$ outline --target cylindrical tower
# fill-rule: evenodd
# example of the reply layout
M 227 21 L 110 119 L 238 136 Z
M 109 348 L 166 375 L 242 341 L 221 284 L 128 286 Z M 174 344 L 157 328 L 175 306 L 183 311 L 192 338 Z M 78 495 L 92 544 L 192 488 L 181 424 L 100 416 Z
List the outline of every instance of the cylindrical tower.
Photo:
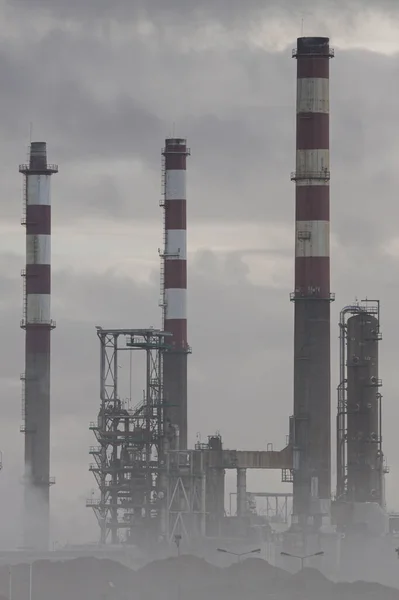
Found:
M 295 465 L 293 477 L 294 499 L 294 520 L 303 524 L 319 525 L 323 515 L 328 514 L 331 489 L 330 390 L 330 303 L 333 298 L 330 292 L 330 272 L 329 241 L 330 235 L 329 210 L 329 60 L 333 55 L 328 38 L 314 37 L 300 37 L 293 55 L 297 63 L 296 172 L 291 175 L 296 184 L 295 282 L 295 289 L 290 298 L 295 304 L 294 361 L 294 433 Z
M 46 142 L 32 142 L 30 146 L 29 164 L 20 165 L 19 170 L 24 176 L 24 217 L 22 224 L 26 226 L 26 269 L 22 274 L 24 278 L 24 313 L 21 327 L 25 329 L 24 417 L 24 424 L 21 428 L 25 436 L 25 481 L 24 538 L 25 546 L 47 550 L 49 543 L 49 487 L 52 482 L 50 476 L 50 334 L 55 325 L 51 319 L 50 306 L 51 282 L 51 210 L 50 179 L 52 174 L 58 172 L 58 166 L 47 164 Z
M 165 147 L 163 151 L 164 163 L 163 191 L 164 223 L 163 284 L 163 326 L 165 331 L 172 334 L 171 347 L 164 355 L 163 373 L 165 408 L 165 427 L 176 427 L 176 439 L 181 449 L 187 448 L 187 355 L 190 351 L 187 340 L 187 271 L 186 214 L 186 158 L 190 153 L 184 138 L 170 138 L 165 140 Z
M 379 389 L 380 383 L 378 369 L 379 320 L 367 312 L 362 311 L 348 319 L 347 324 L 347 455 L 347 500 L 357 502 L 377 502 L 383 505 L 383 463 L 380 416 L 381 406 Z

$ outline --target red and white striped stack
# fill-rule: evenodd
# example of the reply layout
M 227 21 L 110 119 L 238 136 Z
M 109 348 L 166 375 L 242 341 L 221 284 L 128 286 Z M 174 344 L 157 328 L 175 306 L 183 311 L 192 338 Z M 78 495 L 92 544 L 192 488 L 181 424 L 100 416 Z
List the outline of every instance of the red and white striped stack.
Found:
M 174 349 L 185 349 L 187 345 L 187 274 L 186 209 L 186 158 L 188 153 L 185 139 L 177 139 L 173 138 L 165 141 L 164 155 L 165 159 L 165 267 L 164 280 L 165 302 L 164 329 L 173 334 L 172 343 Z
M 298 38 L 293 55 L 297 60 L 297 107 L 296 172 L 291 176 L 296 184 L 295 288 L 291 298 L 295 303 L 294 366 L 294 429 L 293 438 L 296 453 L 293 483 L 293 513 L 298 522 L 305 526 L 319 527 L 324 518 L 328 516 L 331 490 L 331 452 L 330 415 L 331 409 L 330 384 L 330 301 L 334 298 L 330 292 L 330 235 L 329 190 L 330 175 L 329 158 L 329 60 L 333 55 L 328 38 L 316 37 Z
M 163 151 L 164 161 L 164 195 L 165 229 L 163 298 L 164 322 L 164 330 L 172 334 L 171 341 L 171 350 L 165 353 L 164 360 L 164 393 L 169 409 L 165 411 L 167 420 L 174 426 L 178 426 L 179 447 L 187 448 L 187 355 L 190 351 L 187 341 L 187 252 L 186 229 L 187 220 L 186 205 L 186 158 L 190 153 L 187 147 L 186 140 L 182 138 L 170 138 L 165 140 L 165 147 Z
M 332 55 L 327 38 L 299 38 L 295 56 L 297 60 L 297 137 L 296 172 L 293 177 L 296 182 L 296 204 L 295 295 L 302 297 L 314 297 L 326 299 L 330 297 L 330 265 L 329 248 L 330 244 L 329 187 L 330 174 L 329 147 L 329 59 Z
M 47 550 L 49 542 L 49 487 L 52 483 L 49 475 L 50 467 L 50 334 L 55 325 L 51 319 L 50 305 L 51 291 L 51 208 L 50 179 L 52 174 L 58 172 L 58 166 L 47 164 L 46 142 L 31 142 L 29 164 L 20 165 L 19 170 L 25 177 L 25 203 L 26 217 L 23 222 L 26 227 L 26 269 L 23 275 L 25 279 L 24 315 L 21 325 L 25 330 L 25 373 L 24 412 L 25 422 L 22 430 L 25 435 L 25 545 Z

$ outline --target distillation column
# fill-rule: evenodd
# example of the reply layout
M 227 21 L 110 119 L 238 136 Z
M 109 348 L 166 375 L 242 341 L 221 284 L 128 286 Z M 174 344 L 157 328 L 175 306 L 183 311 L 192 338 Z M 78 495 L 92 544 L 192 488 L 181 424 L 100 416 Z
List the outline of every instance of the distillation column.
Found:
M 171 348 L 164 353 L 163 374 L 165 406 L 165 433 L 170 428 L 175 429 L 174 446 L 178 445 L 182 449 L 187 448 L 187 356 L 190 351 L 187 341 L 187 260 L 186 227 L 186 159 L 189 154 L 185 138 L 171 138 L 165 140 L 164 157 L 164 199 L 163 203 L 165 220 L 163 266 L 164 270 L 163 289 L 163 330 L 173 335 L 169 343 Z
M 31 142 L 29 164 L 20 165 L 19 171 L 25 176 L 24 197 L 26 216 L 22 222 L 26 227 L 26 269 L 23 273 L 24 279 L 24 315 L 21 325 L 25 330 L 24 425 L 21 429 L 25 436 L 25 473 L 24 542 L 26 547 L 47 550 L 49 543 L 49 487 L 51 483 L 50 474 L 50 334 L 55 325 L 51 319 L 50 308 L 51 280 L 51 208 L 50 179 L 52 174 L 58 172 L 58 166 L 47 164 L 46 142 Z
M 364 310 L 352 316 L 347 320 L 347 499 L 356 502 L 377 502 L 382 506 L 384 505 L 383 488 L 383 461 L 381 427 L 381 396 L 379 392 L 380 381 L 378 370 L 378 348 L 380 336 L 378 319 Z
M 323 515 L 329 513 L 331 479 L 330 398 L 330 304 L 332 297 L 330 291 L 329 222 L 329 59 L 333 56 L 328 38 L 312 37 L 302 37 L 297 39 L 297 47 L 292 56 L 297 59 L 297 115 L 296 138 L 296 171 L 292 176 L 296 186 L 295 288 L 291 298 L 295 305 L 294 346 L 294 411 L 292 433 L 294 450 L 293 491 L 294 495 L 293 520 L 302 529 L 319 527 Z
M 389 530 L 389 519 L 385 503 L 385 475 L 388 471 L 382 447 L 382 396 L 380 390 L 382 382 L 379 376 L 379 343 L 382 338 L 380 327 L 380 301 L 366 299 L 360 304 L 346 306 L 340 313 L 340 383 L 338 388 L 337 437 L 337 488 L 336 501 L 333 506 L 333 517 L 339 531 L 347 533 L 347 552 L 355 552 L 350 543 L 350 533 L 356 537 L 357 532 L 367 533 L 373 536 L 385 536 Z

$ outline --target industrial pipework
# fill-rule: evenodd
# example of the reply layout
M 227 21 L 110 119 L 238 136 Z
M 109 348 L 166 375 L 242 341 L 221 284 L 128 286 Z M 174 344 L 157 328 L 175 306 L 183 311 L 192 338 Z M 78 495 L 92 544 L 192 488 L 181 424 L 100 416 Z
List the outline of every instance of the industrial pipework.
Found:
M 27 547 L 48 550 L 50 532 L 49 521 L 49 487 L 54 481 L 50 476 L 50 334 L 55 325 L 51 318 L 50 304 L 51 292 L 51 208 L 50 181 L 51 175 L 58 172 L 58 166 L 47 164 L 46 142 L 32 142 L 30 146 L 29 164 L 20 165 L 19 170 L 24 176 L 24 216 L 22 222 L 26 227 L 26 268 L 22 273 L 24 285 L 23 300 L 23 308 L 24 312 L 21 326 L 25 331 L 25 372 L 21 377 L 24 386 L 23 401 L 23 412 L 24 422 L 21 429 L 25 436 L 25 491 L 24 514 L 24 543 Z
M 296 171 L 290 176 L 296 185 L 295 288 L 290 297 L 295 305 L 294 345 L 294 410 L 290 430 L 294 453 L 293 486 L 293 523 L 299 525 L 300 529 L 318 528 L 330 510 L 331 479 L 330 390 L 330 304 L 334 297 L 330 290 L 330 245 L 329 184 L 330 180 L 329 153 L 329 60 L 335 55 L 329 45 L 329 38 L 319 37 L 302 37 L 297 39 L 297 48 L 292 52 L 297 61 Z
M 100 406 L 97 421 L 90 424 L 98 444 L 89 448 L 94 461 L 89 468 L 98 483 L 99 495 L 87 500 L 86 506 L 93 509 L 100 527 L 100 543 L 105 544 L 108 540 L 113 544 L 122 543 L 140 545 L 151 539 L 158 540 L 161 530 L 161 513 L 165 503 L 160 500 L 165 494 L 166 484 L 161 480 L 165 472 L 163 445 L 164 434 L 163 426 L 162 371 L 163 356 L 169 335 L 155 329 L 105 329 L 96 325 L 97 335 L 100 342 Z M 139 350 L 145 353 L 145 393 L 143 399 L 132 408 L 129 402 L 120 398 L 120 357 L 129 352 L 131 363 Z
M 165 429 L 172 428 L 176 431 L 174 449 L 187 449 L 187 356 L 191 351 L 187 341 L 187 254 L 186 231 L 186 159 L 190 152 L 186 144 L 186 140 L 181 138 L 170 138 L 165 141 L 163 152 L 163 198 L 160 203 L 164 210 L 164 248 L 162 253 L 161 278 L 161 302 L 163 313 L 163 330 L 172 334 L 171 347 L 164 355 L 163 385 L 165 404 Z

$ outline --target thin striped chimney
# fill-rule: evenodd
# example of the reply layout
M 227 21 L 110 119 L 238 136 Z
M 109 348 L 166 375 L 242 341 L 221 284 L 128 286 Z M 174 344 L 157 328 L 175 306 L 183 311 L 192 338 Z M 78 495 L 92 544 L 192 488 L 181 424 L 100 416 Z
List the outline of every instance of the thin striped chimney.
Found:
M 330 176 L 329 141 L 329 61 L 333 54 L 327 37 L 300 37 L 293 55 L 297 60 L 296 172 L 292 176 L 296 186 L 295 279 L 295 288 L 291 298 L 295 304 L 294 361 L 294 446 L 295 450 L 294 491 L 294 514 L 297 521 L 317 528 L 328 513 L 331 490 L 330 390 L 330 303 L 333 297 L 330 291 L 330 221 L 329 208 Z
M 49 487 L 52 482 L 50 475 L 50 334 L 55 325 L 51 319 L 50 305 L 51 291 L 51 206 L 50 183 L 51 175 L 58 172 L 58 166 L 47 164 L 46 142 L 32 142 L 30 146 L 29 164 L 20 165 L 19 170 L 24 176 L 24 210 L 25 214 L 22 224 L 26 226 L 26 269 L 22 274 L 24 278 L 24 314 L 21 326 L 25 331 L 24 409 L 24 424 L 21 429 L 25 436 L 25 495 L 24 518 L 24 546 L 47 550 L 49 543 Z
M 170 341 L 171 349 L 164 354 L 164 394 L 166 406 L 165 411 L 165 427 L 176 428 L 178 444 L 181 449 L 187 448 L 187 355 L 190 351 L 187 340 L 187 273 L 186 208 L 186 158 L 190 154 L 185 138 L 167 138 L 163 152 L 164 162 L 164 244 L 163 265 L 164 269 L 163 288 L 163 326 L 165 331 L 173 334 Z

